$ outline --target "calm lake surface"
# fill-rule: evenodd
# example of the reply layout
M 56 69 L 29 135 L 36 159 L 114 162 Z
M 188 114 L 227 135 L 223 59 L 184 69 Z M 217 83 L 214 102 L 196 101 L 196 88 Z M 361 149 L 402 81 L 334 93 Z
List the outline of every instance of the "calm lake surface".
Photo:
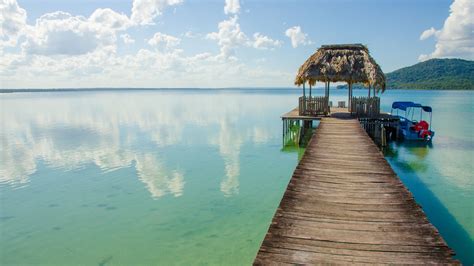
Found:
M 301 90 L 217 90 L 16 93 L 0 95 L 1 120 L 0 209 L 0 264 L 85 264 L 89 265 L 126 264 L 250 264 L 254 258 L 297 162 L 301 150 L 282 150 L 282 125 L 279 116 L 295 107 Z M 433 128 L 437 133 L 431 146 L 411 145 L 407 143 L 392 143 L 384 152 L 391 165 L 422 206 L 427 215 L 462 261 L 473 264 L 474 210 L 474 157 L 473 92 L 389 91 L 382 95 L 382 108 L 388 112 L 393 100 L 417 101 L 433 107 Z M 331 89 L 331 101 L 347 100 L 347 91 Z M 367 91 L 355 91 L 354 95 L 365 95 Z M 316 90 L 314 94 L 322 94 L 324 90 Z

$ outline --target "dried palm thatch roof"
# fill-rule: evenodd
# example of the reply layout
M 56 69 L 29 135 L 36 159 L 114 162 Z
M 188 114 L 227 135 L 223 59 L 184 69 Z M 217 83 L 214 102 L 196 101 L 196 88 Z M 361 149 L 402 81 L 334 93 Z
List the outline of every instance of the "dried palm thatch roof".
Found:
M 300 67 L 294 83 L 299 86 L 308 81 L 312 86 L 317 81 L 324 81 L 337 82 L 342 81 L 350 83 L 362 83 L 367 86 L 371 86 L 383 91 L 385 90 L 385 76 L 380 67 L 370 55 L 367 47 L 361 44 L 345 44 L 341 45 L 324 45 L 308 58 L 304 64 Z

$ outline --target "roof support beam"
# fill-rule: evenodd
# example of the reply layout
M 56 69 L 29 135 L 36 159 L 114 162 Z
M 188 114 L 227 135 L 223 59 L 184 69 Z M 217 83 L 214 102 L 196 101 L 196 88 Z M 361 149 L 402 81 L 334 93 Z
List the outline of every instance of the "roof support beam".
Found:
M 350 82 L 348 82 L 348 106 L 349 112 L 353 113 L 351 112 L 352 110 L 351 106 L 352 100 L 352 83 Z

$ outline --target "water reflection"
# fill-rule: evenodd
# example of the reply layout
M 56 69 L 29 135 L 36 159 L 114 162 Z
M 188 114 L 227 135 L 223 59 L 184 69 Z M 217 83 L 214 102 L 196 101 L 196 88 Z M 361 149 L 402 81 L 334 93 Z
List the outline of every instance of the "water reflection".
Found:
M 2 122 L 4 126 L 1 132 L 1 146 L 0 183 L 16 187 L 27 185 L 32 175 L 36 174 L 40 161 L 49 168 L 64 171 L 78 170 L 93 166 L 97 167 L 104 173 L 124 168 L 133 167 L 136 171 L 137 176 L 155 199 L 170 194 L 176 197 L 182 196 L 185 189 L 185 167 L 175 167 L 167 154 L 180 145 L 205 141 L 218 147 L 219 154 L 224 162 L 223 169 L 225 175 L 219 186 L 224 196 L 231 196 L 239 193 L 240 150 L 244 142 L 248 141 L 256 144 L 267 143 L 272 137 L 265 125 L 251 120 L 242 124 L 242 118 L 251 113 L 258 113 L 262 107 L 253 102 L 263 100 L 258 96 L 252 94 L 252 101 L 245 101 L 246 94 L 233 97 L 217 94 L 199 95 L 199 99 L 192 93 L 173 94 L 163 93 L 131 93 L 127 95 L 119 93 L 71 93 L 2 95 Z M 199 134 L 188 134 L 198 128 L 204 131 Z
M 151 194 L 153 198 L 158 198 L 168 193 L 170 193 L 177 197 L 182 196 L 185 182 L 184 181 L 184 175 L 181 171 L 177 170 L 173 170 L 168 172 L 165 167 L 161 161 L 151 154 L 146 154 L 141 158 L 135 158 L 136 162 L 136 166 L 137 174 L 140 180 L 144 183 Z
M 393 142 L 389 147 L 384 150 L 385 155 L 397 160 L 400 167 L 421 173 L 427 172 L 430 163 L 425 160 L 429 153 L 429 150 L 433 148 L 433 144 L 432 143 L 409 141 L 405 141 L 403 142 Z
M 466 159 L 472 158 L 472 147 L 473 142 L 460 139 L 454 137 L 438 136 L 436 140 L 432 143 L 416 142 L 395 142 L 383 152 L 388 156 L 393 159 L 398 166 L 406 171 L 411 171 L 419 174 L 432 175 L 444 179 L 444 183 L 449 184 L 462 191 L 470 192 L 473 186 L 473 181 L 471 173 L 472 165 L 466 165 Z
M 456 149 L 440 150 L 443 145 L 421 143 L 404 141 L 400 143 L 396 142 L 391 144 L 384 152 L 395 171 L 401 178 L 403 182 L 414 194 L 417 202 L 421 204 L 429 219 L 439 230 L 450 247 L 456 250 L 457 258 L 467 264 L 473 260 L 472 254 L 467 250 L 472 250 L 472 238 L 469 232 L 472 219 L 472 214 L 464 211 L 473 209 L 472 201 L 469 200 L 472 196 L 469 191 L 471 191 L 471 178 L 468 174 L 464 175 L 462 173 L 463 169 L 454 165 L 446 164 L 446 162 L 455 158 L 462 160 L 462 152 L 459 156 L 460 151 L 456 151 Z M 450 197 L 457 197 L 465 193 L 464 197 L 468 200 L 460 204 L 461 208 L 452 204 L 456 201 L 448 201 L 446 205 L 441 202 L 439 196 Z M 429 187 L 437 188 L 441 193 L 436 194 L 431 191 Z M 434 156 L 438 152 L 446 153 L 447 157 Z M 464 216 L 460 216 L 455 212 L 461 210 Z M 464 225 L 468 225 L 463 228 L 463 221 L 458 218 L 464 218 Z M 444 179 L 444 182 L 440 182 L 437 177 Z
M 220 128 L 218 137 L 215 143 L 219 148 L 219 152 L 224 161 L 225 165 L 225 174 L 226 176 L 220 185 L 220 189 L 225 196 L 230 196 L 239 192 L 239 182 L 238 178 L 240 174 L 240 149 L 242 145 L 243 141 L 243 137 L 239 135 L 237 130 L 235 130 L 231 124 L 233 122 L 227 120 L 223 120 L 220 124 Z

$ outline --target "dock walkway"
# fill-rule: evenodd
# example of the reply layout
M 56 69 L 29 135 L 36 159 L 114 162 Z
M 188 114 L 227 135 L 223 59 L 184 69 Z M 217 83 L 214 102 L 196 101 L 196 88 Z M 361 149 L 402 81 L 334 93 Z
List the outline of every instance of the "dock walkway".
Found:
M 378 263 L 416 264 L 435 263 L 459 263 L 452 258 L 453 253 L 439 234 L 437 230 L 428 220 L 421 208 L 415 201 L 412 195 L 401 182 L 374 143 L 360 126 L 357 119 L 344 119 L 331 117 L 322 119 L 290 181 L 255 260 L 254 264 L 286 264 L 353 263 L 357 264 Z

